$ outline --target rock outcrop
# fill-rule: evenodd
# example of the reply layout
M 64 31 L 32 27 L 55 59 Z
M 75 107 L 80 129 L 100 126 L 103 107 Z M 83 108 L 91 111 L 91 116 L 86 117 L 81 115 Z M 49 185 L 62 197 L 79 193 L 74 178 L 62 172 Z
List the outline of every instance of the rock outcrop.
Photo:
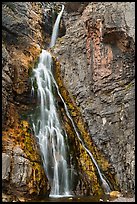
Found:
M 135 184 L 135 137 L 135 119 L 134 114 L 135 110 L 134 77 L 135 73 L 134 58 L 135 50 L 134 52 L 135 23 L 135 6 L 134 2 L 115 2 L 95 3 L 91 2 L 85 7 L 82 13 L 80 12 L 77 5 L 76 12 L 68 10 L 71 6 L 71 4 L 65 8 L 64 17 L 66 28 L 66 35 L 57 41 L 55 48 L 52 51 L 61 65 L 61 75 L 65 86 L 81 111 L 82 115 L 94 142 L 105 154 L 115 168 L 122 192 L 134 192 Z
M 66 106 L 59 96 L 57 96 L 58 104 L 58 112 L 60 112 L 60 117 L 63 126 L 67 134 L 67 152 L 70 163 L 71 172 L 70 175 L 70 182 L 73 194 L 79 196 L 85 195 L 86 196 L 92 196 L 101 197 L 110 191 L 119 190 L 119 187 L 115 171 L 113 167 L 104 154 L 99 149 L 94 143 L 89 133 L 88 134 L 87 126 L 84 121 L 80 112 L 79 108 L 76 103 L 73 97 L 66 89 L 62 80 L 61 75 L 60 65 L 58 61 L 54 58 L 54 76 L 58 84 L 61 96 L 63 96 Z M 102 180 L 102 176 L 106 180 Z M 67 108 L 66 110 L 65 105 Z
M 10 128 L 6 131 L 3 131 L 3 137 L 2 160 L 2 183 L 3 193 L 10 196 L 8 200 L 8 201 L 13 200 L 20 201 L 21 197 L 22 198 L 26 201 L 31 198 L 34 197 L 34 198 L 42 194 L 48 194 L 48 190 L 50 190 L 49 184 L 44 171 L 42 163 L 41 156 L 36 140 L 32 134 L 29 125 L 26 121 L 21 121 L 19 126 L 13 127 L 15 128 Z
M 35 3 L 11 2 L 4 2 L 2 5 L 2 61 L 3 65 L 2 74 L 2 83 L 3 87 L 2 92 L 3 104 L 2 108 L 3 114 L 3 125 L 10 126 L 15 125 L 17 118 L 13 117 L 17 114 L 20 105 L 24 105 L 29 102 L 29 98 L 24 100 L 23 99 L 23 95 L 28 95 L 29 89 L 30 89 L 29 82 L 28 77 L 29 79 L 29 70 L 34 64 L 41 50 L 42 40 L 42 35 L 41 31 L 40 22 L 42 21 L 42 17 L 41 10 L 38 5 L 35 5 Z
M 31 196 L 35 197 L 41 194 L 48 194 L 49 186 L 43 167 L 41 158 L 39 148 L 31 130 L 29 131 L 30 128 L 28 124 L 26 128 L 21 124 L 24 124 L 24 116 L 25 118 L 25 123 L 27 124 L 28 117 L 23 114 L 30 110 L 33 103 L 31 99 L 30 73 L 40 54 L 41 48 L 45 46 L 45 36 L 48 41 L 50 34 L 48 33 L 43 34 L 43 25 L 45 26 L 45 20 L 43 8 L 41 2 L 3 2 L 2 5 L 2 63 L 3 67 L 2 72 L 2 123 L 3 127 L 2 148 L 2 175 L 4 198 L 6 201 L 17 200 L 21 196 L 27 197 Z M 47 24 L 51 24 L 49 18 L 47 20 Z

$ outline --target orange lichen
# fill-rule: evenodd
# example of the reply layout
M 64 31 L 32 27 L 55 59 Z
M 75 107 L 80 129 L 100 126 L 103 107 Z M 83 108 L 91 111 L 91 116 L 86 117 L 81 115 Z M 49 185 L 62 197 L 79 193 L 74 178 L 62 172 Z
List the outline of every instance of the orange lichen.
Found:
M 32 168 L 32 172 L 30 176 L 30 177 L 27 178 L 27 182 L 26 185 L 28 188 L 29 194 L 35 193 L 35 195 L 38 195 L 42 193 L 48 193 L 47 191 L 49 187 L 48 186 L 48 181 L 46 177 L 44 169 L 42 165 L 42 162 L 39 150 L 37 145 L 35 139 L 30 130 L 29 124 L 27 121 L 23 120 L 17 125 L 13 127 L 15 128 L 9 128 L 5 131 L 3 131 L 2 141 L 2 145 L 3 149 L 2 150 L 3 152 L 7 152 L 10 150 L 15 149 L 13 148 L 18 147 L 22 150 L 23 150 L 24 157 L 30 161 L 30 168 Z

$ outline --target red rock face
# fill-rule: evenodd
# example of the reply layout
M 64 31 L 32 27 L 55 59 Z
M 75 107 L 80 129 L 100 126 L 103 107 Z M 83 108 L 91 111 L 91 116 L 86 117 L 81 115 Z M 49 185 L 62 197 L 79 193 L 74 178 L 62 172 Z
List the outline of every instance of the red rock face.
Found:
M 88 25 L 88 21 L 86 26 L 87 30 L 87 42 L 86 46 L 87 54 L 87 58 L 90 66 L 92 65 L 93 80 L 95 81 L 99 81 L 105 77 L 109 76 L 112 72 L 111 67 L 110 69 L 110 64 L 113 58 L 112 50 L 110 46 L 108 45 L 104 45 L 102 42 L 102 25 L 103 27 L 101 20 L 99 20 L 94 24 L 96 25 Z M 91 49 L 91 45 L 92 43 L 92 47 Z
M 123 72 L 124 71 L 122 67 L 123 65 L 123 60 L 117 58 L 116 49 L 120 56 L 128 52 L 132 52 L 133 48 L 131 41 L 132 41 L 126 32 L 117 25 L 113 25 L 113 24 L 107 28 L 107 25 L 105 25 L 105 19 L 107 15 L 101 16 L 101 14 L 98 18 L 94 18 L 93 19 L 91 10 L 87 7 L 88 8 L 84 10 L 82 17 L 83 22 L 84 20 L 86 31 L 87 37 L 86 44 L 87 60 L 89 65 L 92 69 L 92 76 L 95 86 L 99 88 L 104 82 L 104 78 L 108 81 L 113 78 L 113 79 L 117 79 L 121 77 Z M 117 61 L 115 69 L 116 70 L 113 69 L 116 59 Z M 93 10 L 95 9 L 93 4 L 92 8 Z M 114 15 L 114 22 L 116 17 Z M 121 18 L 123 18 L 122 15 Z

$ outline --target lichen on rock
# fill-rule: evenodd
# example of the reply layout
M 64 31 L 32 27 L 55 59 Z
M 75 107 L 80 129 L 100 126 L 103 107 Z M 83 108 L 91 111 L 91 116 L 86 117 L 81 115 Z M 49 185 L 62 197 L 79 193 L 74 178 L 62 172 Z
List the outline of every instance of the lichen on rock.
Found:
M 134 192 L 135 186 L 135 176 L 134 172 L 135 156 L 135 144 L 134 137 L 135 133 L 134 118 L 135 96 L 134 92 L 135 63 L 134 59 L 135 51 L 134 41 L 135 31 L 135 20 L 134 2 L 109 2 L 105 3 L 101 2 L 89 2 L 82 12 L 71 12 L 66 10 L 65 16 L 66 30 L 66 35 L 62 37 L 62 41 L 57 41 L 52 54 L 55 55 L 61 65 L 60 72 L 64 84 L 70 95 L 74 100 L 79 108 L 85 123 L 87 124 L 88 130 L 96 146 L 104 153 L 116 172 L 121 191 Z
M 40 150 L 29 126 L 28 122 L 23 120 L 23 115 L 27 114 L 35 103 L 31 99 L 31 90 L 30 75 L 35 63 L 37 63 L 37 60 L 41 51 L 41 48 L 45 46 L 45 35 L 43 35 L 43 30 L 42 25 L 44 19 L 43 16 L 43 8 L 40 2 L 2 2 L 2 63 L 3 67 L 2 72 L 2 95 L 3 99 L 2 106 L 2 125 L 3 131 L 2 142 L 3 164 L 4 162 L 3 171 L 3 179 L 2 177 L 4 196 L 9 195 L 9 201 L 15 199 L 12 197 L 20 197 L 20 193 L 25 198 L 32 195 L 35 197 L 44 193 L 48 195 L 49 185 L 43 166 L 41 159 Z M 24 117 L 27 121 L 29 117 Z
M 61 112 L 61 116 L 64 124 L 65 129 L 68 135 L 68 145 L 70 146 L 69 151 L 69 153 L 73 163 L 75 171 L 76 171 L 79 178 L 76 178 L 77 181 L 74 188 L 74 192 L 77 194 L 92 195 L 100 195 L 104 193 L 104 189 L 103 189 L 98 173 L 97 175 L 97 170 L 94 164 L 94 163 L 81 143 L 70 120 L 67 116 L 65 112 L 66 111 L 63 107 L 62 103 L 59 103 L 59 108 Z M 85 144 L 97 162 L 102 172 L 106 177 L 111 185 L 111 188 L 116 190 L 119 189 L 117 179 L 115 175 L 114 169 L 113 169 L 111 164 L 110 163 L 100 150 L 96 147 L 92 140 L 90 135 L 89 135 L 87 127 L 82 118 L 79 108 L 78 108 L 72 95 L 70 95 L 70 94 L 65 87 L 60 73 L 61 69 L 60 64 L 57 60 L 56 57 L 53 57 L 54 65 L 54 75 L 59 87 L 60 92 L 68 108 L 68 110 L 73 120 L 79 134 Z M 82 184 L 82 188 L 80 187 L 79 182 L 79 180 Z M 112 172 L 112 168 L 113 170 L 113 174 Z
M 48 196 L 48 192 L 50 188 L 48 182 L 42 163 L 39 147 L 34 136 L 33 135 L 27 121 L 19 121 L 19 123 L 17 127 L 7 129 L 6 131 L 3 131 L 3 136 L 2 140 L 3 150 L 2 156 L 3 168 L 2 176 L 4 193 L 9 194 L 15 194 L 16 191 L 16 197 L 23 196 L 25 197 L 23 198 L 31 198 L 33 194 L 33 196 L 37 197 L 39 195 L 47 194 Z

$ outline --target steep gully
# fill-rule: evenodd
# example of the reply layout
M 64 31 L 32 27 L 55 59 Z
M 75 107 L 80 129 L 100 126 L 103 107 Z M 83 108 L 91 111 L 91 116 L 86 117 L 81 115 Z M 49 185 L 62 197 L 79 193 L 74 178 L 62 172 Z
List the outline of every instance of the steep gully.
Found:
M 38 140 L 42 154 L 43 159 L 43 163 L 47 177 L 48 177 L 51 187 L 50 197 L 63 197 L 72 196 L 71 183 L 72 183 L 71 176 L 71 168 L 69 168 L 69 162 L 67 156 L 67 133 L 62 128 L 59 118 L 56 105 L 56 100 L 54 96 L 54 92 L 57 91 L 58 95 L 63 103 L 66 113 L 68 117 L 71 122 L 75 132 L 82 145 L 86 151 L 89 155 L 96 169 L 104 190 L 107 194 L 111 191 L 109 186 L 107 182 L 103 177 L 98 165 L 93 156 L 80 136 L 69 112 L 66 104 L 63 98 L 60 93 L 58 86 L 54 78 L 52 71 L 52 57 L 50 53 L 46 50 L 42 50 L 39 58 L 39 62 L 37 66 L 33 71 L 33 75 L 31 79 L 32 81 L 32 95 L 37 94 L 38 100 L 40 102 L 40 106 L 36 107 L 35 111 L 32 115 L 32 123 L 35 135 L 38 139 Z M 62 14 L 64 9 L 63 5 L 62 8 L 58 16 L 54 25 L 51 40 L 50 46 L 48 47 L 53 47 L 55 45 L 58 34 L 59 25 Z

